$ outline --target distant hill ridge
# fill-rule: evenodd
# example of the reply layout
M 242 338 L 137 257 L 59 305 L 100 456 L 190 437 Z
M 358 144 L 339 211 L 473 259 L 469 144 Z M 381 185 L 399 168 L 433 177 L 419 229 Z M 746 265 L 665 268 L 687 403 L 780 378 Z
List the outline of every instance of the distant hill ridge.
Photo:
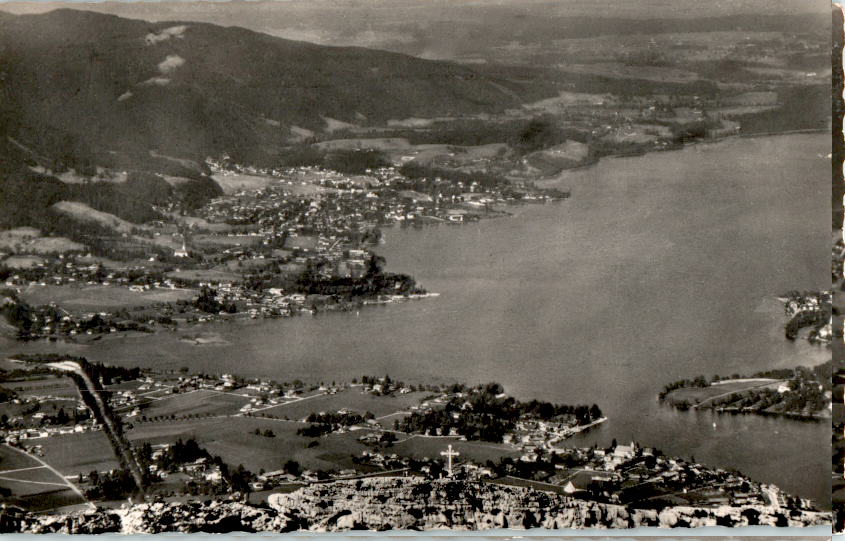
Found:
M 60 217 L 49 207 L 60 201 L 78 201 L 136 224 L 158 217 L 151 204 L 162 204 L 176 191 L 189 209 L 218 194 L 220 189 L 208 176 L 203 159 L 226 152 L 257 157 L 272 156 L 306 130 L 317 132 L 348 123 L 383 123 L 390 118 L 462 116 L 517 106 L 530 85 L 495 75 L 485 76 L 468 67 L 394 53 L 350 47 L 330 47 L 282 39 L 241 28 L 179 21 L 153 23 L 87 11 L 61 9 L 37 15 L 0 15 L 0 228 L 77 219 L 69 214 Z M 68 186 L 49 175 L 71 169 L 81 176 L 93 174 L 98 167 L 129 172 L 129 183 Z M 192 181 L 170 188 L 162 175 L 180 176 Z M 21 202 L 18 194 L 29 192 L 30 198 Z
M 425 60 L 405 55 L 353 47 L 329 47 L 277 38 L 237 27 L 178 21 L 154 23 L 85 11 L 61 9 L 38 15 L 0 15 L 0 99 L 3 124 L 21 139 L 42 149 L 56 133 L 85 149 L 134 151 L 154 149 L 169 155 L 198 158 L 243 146 L 273 148 L 289 139 L 291 125 L 321 131 L 332 118 L 343 122 L 382 121 L 392 118 L 451 116 L 498 111 L 519 104 L 520 83 L 483 76 L 473 69 L 447 62 Z

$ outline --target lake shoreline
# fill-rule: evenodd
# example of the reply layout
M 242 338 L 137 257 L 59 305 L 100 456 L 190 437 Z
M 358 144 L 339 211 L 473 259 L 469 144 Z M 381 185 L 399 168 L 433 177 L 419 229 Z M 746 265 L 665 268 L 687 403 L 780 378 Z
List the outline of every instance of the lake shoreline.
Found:
M 453 228 L 386 228 L 379 252 L 396 272 L 413 270 L 421 284 L 442 296 L 420 304 L 397 303 L 384 310 L 361 310 L 359 318 L 342 314 L 274 321 L 246 320 L 233 324 L 197 328 L 221 333 L 232 345 L 197 347 L 179 341 L 179 333 L 102 340 L 90 345 L 14 344 L 2 347 L 11 352 L 55 348 L 103 362 L 164 369 L 187 365 L 208 373 L 227 373 L 234 363 L 249 375 L 343 379 L 369 372 L 415 381 L 501 381 L 511 397 L 587 403 L 600 394 L 615 397 L 604 409 L 609 421 L 573 438 L 573 445 L 607 445 L 613 437 L 659 448 L 675 456 L 692 456 L 709 465 L 734 468 L 822 503 L 826 498 L 817 489 L 829 475 L 829 458 L 812 452 L 809 443 L 830 441 L 824 423 L 799 423 L 769 417 L 676 411 L 660 407 L 653 398 L 661 385 L 652 374 L 677 379 L 703 372 L 707 374 L 745 372 L 815 363 L 820 353 L 804 341 L 784 344 L 782 326 L 773 311 L 756 311 L 761 299 L 792 289 L 811 289 L 829 278 L 829 252 L 826 220 L 806 221 L 809 211 L 828 199 L 827 162 L 815 156 L 828 146 L 827 138 L 810 135 L 736 139 L 706 153 L 652 154 L 634 160 L 601 162 L 586 175 L 572 178 L 578 191 L 565 205 L 522 205 L 510 220 L 484 220 Z M 766 157 L 773 153 L 794 158 L 774 166 Z M 767 453 L 776 468 L 760 462 L 761 453 Z
M 747 139 L 809 134 L 829 134 L 831 130 L 813 129 L 797 129 L 784 131 L 736 134 L 706 139 L 700 139 L 673 145 L 663 148 L 657 148 L 639 151 L 611 153 L 590 160 L 582 164 L 562 169 L 554 173 L 534 180 L 533 182 L 544 182 L 553 181 L 564 174 L 588 169 L 597 165 L 604 159 L 643 157 L 651 154 L 680 151 L 690 147 L 720 143 L 734 139 Z

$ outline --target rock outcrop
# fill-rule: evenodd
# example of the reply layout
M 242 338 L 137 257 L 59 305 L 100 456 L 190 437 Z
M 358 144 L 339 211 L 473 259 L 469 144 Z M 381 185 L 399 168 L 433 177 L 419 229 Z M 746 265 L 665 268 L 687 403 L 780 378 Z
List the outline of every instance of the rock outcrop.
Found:
M 330 482 L 310 485 L 292 493 L 270 495 L 268 508 L 231 501 L 145 503 L 118 510 L 103 509 L 66 515 L 38 515 L 7 508 L 0 513 L 0 533 L 152 533 L 175 532 L 190 533 L 322 531 L 375 530 L 420 530 L 443 529 L 468 530 L 544 528 L 553 529 L 658 527 L 686 527 L 762 525 L 799 527 L 831 524 L 831 513 L 796 510 L 789 511 L 765 506 L 719 507 L 671 507 L 656 511 L 592 502 L 526 488 L 471 482 L 402 477 Z

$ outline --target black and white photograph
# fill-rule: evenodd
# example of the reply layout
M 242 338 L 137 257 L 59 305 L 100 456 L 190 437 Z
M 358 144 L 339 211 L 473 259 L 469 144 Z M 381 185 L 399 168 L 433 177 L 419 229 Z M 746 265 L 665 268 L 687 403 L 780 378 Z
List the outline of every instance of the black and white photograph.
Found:
M 143 534 L 170 533 L 540 530 L 735 527 L 845 528 L 845 486 L 841 363 L 842 319 L 838 318 L 843 287 L 842 184 L 830 180 L 842 171 L 842 99 L 843 10 L 826 0 L 111 0 L 102 2 L 0 1 L 0 533 Z

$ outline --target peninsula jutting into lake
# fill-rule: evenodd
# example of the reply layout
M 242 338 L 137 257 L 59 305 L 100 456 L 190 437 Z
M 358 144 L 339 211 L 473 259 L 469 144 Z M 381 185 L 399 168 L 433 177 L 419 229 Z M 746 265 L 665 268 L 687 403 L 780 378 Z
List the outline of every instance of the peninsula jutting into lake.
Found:
M 295 1 L 201 7 L 194 3 L 49 5 L 13 3 L 0 6 L 0 49 L 7 55 L 0 80 L 0 425 L 0 528 L 10 532 L 143 532 L 737 526 L 806 526 L 830 523 L 830 275 L 829 206 L 829 5 L 796 3 L 729 6 L 684 2 L 655 9 L 650 0 L 640 0 L 619 11 L 564 1 L 421 3 L 403 0 L 336 5 Z

